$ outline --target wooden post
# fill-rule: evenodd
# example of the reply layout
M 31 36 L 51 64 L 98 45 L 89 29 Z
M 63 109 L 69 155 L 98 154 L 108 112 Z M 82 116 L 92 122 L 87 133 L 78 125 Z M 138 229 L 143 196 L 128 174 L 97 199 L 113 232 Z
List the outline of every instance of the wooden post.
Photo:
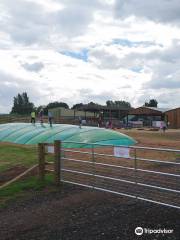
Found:
M 44 180 L 45 172 L 45 147 L 43 143 L 39 143 L 38 146 L 38 150 L 39 166 L 39 178 L 42 182 Z
M 55 183 L 58 185 L 60 185 L 60 181 L 61 177 L 60 178 L 61 170 L 61 141 L 57 140 L 55 141 L 54 142 L 54 163 L 55 179 Z

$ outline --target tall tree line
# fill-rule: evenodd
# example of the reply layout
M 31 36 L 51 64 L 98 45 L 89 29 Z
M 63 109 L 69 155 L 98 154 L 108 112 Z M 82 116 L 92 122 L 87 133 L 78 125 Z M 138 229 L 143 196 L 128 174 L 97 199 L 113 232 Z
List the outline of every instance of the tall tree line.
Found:
M 29 97 L 28 97 L 26 92 L 21 93 L 23 94 L 19 94 L 15 97 L 14 98 L 13 106 L 11 111 L 12 115 L 13 113 L 20 114 L 27 114 L 32 113 L 30 112 L 34 109 L 34 105 L 33 103 L 29 101 Z
M 44 113 L 47 114 L 48 110 L 49 109 L 53 108 L 62 107 L 68 109 L 69 109 L 69 107 L 67 103 L 55 101 L 56 102 L 51 102 L 46 105 L 42 106 L 35 107 L 35 106 L 31 101 L 30 103 L 29 98 L 26 92 L 21 93 L 23 94 L 18 93 L 18 95 L 14 97 L 13 105 L 12 109 L 10 113 L 13 114 L 29 114 L 33 111 L 35 111 L 39 112 L 42 107 L 44 109 Z M 118 101 L 107 100 L 106 105 L 108 107 L 122 107 L 131 108 L 131 104 L 128 102 L 122 100 Z M 79 103 L 74 104 L 72 108 L 73 109 L 83 109 L 83 107 L 89 105 L 87 106 L 94 107 L 99 106 L 101 107 L 102 105 L 95 103 L 91 101 L 87 104 Z M 149 102 L 145 102 L 144 106 L 153 107 L 157 107 L 158 103 L 157 100 L 153 99 L 150 99 Z

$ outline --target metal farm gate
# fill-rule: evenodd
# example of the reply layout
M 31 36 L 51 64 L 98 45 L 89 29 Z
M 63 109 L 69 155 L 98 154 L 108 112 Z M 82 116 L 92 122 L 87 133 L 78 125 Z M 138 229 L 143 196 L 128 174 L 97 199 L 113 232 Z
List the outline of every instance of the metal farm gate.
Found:
M 180 209 L 180 150 L 172 149 L 155 148 L 132 146 L 128 147 L 122 146 L 117 146 L 98 144 L 94 144 L 78 142 L 64 142 L 56 141 L 54 149 L 55 149 L 56 160 L 55 169 L 60 175 L 56 174 L 61 182 L 73 184 L 97 190 L 103 191 L 133 198 L 135 199 L 163 205 Z M 52 144 L 51 147 L 46 147 L 46 152 L 54 152 Z

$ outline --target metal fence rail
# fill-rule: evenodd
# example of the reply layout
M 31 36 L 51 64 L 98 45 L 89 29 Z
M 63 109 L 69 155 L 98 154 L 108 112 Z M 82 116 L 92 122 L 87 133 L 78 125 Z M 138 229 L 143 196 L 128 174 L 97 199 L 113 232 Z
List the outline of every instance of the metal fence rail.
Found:
M 180 163 L 179 158 L 180 150 L 173 149 L 153 148 L 133 146 L 128 147 L 122 146 L 117 146 L 98 144 L 87 144 L 92 146 L 87 148 L 86 149 L 87 143 L 78 142 L 72 142 L 78 146 L 77 149 L 61 149 L 61 181 L 94 189 L 129 197 L 137 199 L 180 209 Z M 128 150 L 128 156 L 117 156 L 113 153 L 115 147 L 121 150 Z M 71 142 L 64 141 L 61 145 L 66 144 Z M 79 146 L 84 146 L 84 148 L 78 148 Z

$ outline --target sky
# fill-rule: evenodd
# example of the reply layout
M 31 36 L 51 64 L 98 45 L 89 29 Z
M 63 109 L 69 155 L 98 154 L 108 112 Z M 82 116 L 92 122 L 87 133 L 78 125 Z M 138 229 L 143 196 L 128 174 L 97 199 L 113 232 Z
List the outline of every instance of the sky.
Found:
M 180 0 L 153 0 L 149 1 L 139 0 L 14 0 L 0 0 L 0 113 L 6 113 L 11 110 L 14 96 L 25 91 L 27 92 L 30 99 L 36 106 L 49 104 L 49 102 L 58 101 L 66 102 L 71 106 L 76 103 L 87 103 L 91 101 L 103 104 L 108 100 L 124 100 L 130 102 L 133 107 L 143 106 L 144 102 L 154 98 L 158 100 L 158 107 L 173 108 L 180 107 Z

